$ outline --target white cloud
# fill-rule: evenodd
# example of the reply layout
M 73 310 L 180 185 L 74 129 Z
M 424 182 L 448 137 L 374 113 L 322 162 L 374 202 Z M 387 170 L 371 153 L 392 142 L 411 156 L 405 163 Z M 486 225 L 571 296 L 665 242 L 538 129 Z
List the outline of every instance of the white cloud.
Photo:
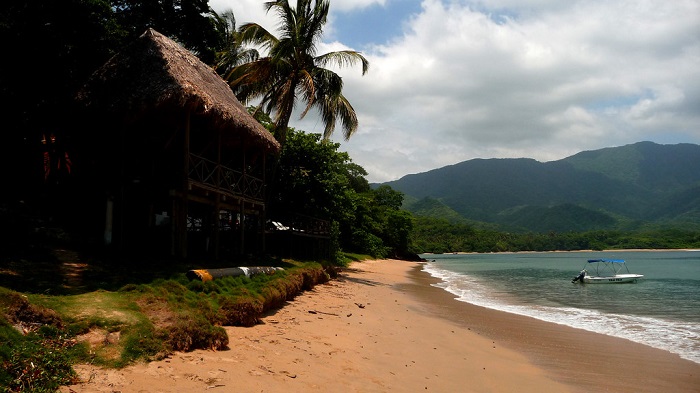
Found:
M 271 30 L 276 25 L 276 21 L 274 13 L 267 15 L 265 11 L 264 4 L 268 1 L 264 0 L 209 0 L 209 6 L 216 11 L 219 12 L 229 9 L 233 10 L 238 23 L 242 23 L 253 22 L 258 23 Z M 384 6 L 388 0 L 331 0 L 331 13 L 340 12 L 346 12 L 366 8 L 375 5 Z M 296 6 L 293 0 L 291 5 Z
M 700 143 L 700 0 L 579 1 L 515 0 L 451 1 L 423 0 L 422 11 L 407 22 L 404 35 L 364 52 L 371 64 L 369 73 L 362 78 L 359 67 L 337 71 L 344 77 L 345 93 L 358 113 L 360 128 L 349 142 L 342 141 L 341 131 L 334 137 L 357 163 L 368 169 L 370 181 L 384 181 L 478 157 L 529 157 L 545 161 L 562 158 L 578 151 L 650 140 L 665 143 Z M 331 12 L 340 12 L 355 4 L 365 7 L 374 4 L 392 7 L 401 1 L 333 1 Z M 291 125 L 309 131 L 322 132 L 322 124 L 312 117 Z M 263 14 L 261 1 L 242 0 L 239 7 L 260 9 L 259 14 L 250 14 L 252 20 Z M 344 48 L 342 36 L 335 42 L 320 46 L 319 53 Z M 234 10 L 240 23 L 246 11 Z
M 261 25 L 269 31 L 274 31 L 277 24 L 277 18 L 273 11 L 268 14 L 265 9 L 264 4 L 267 1 L 261 0 L 209 0 L 209 6 L 215 11 L 219 13 L 228 10 L 232 10 L 236 18 L 237 26 L 253 22 Z
M 561 2 L 529 1 L 539 9 L 524 16 L 495 20 L 486 13 L 458 2 L 424 0 L 422 13 L 410 22 L 411 30 L 403 37 L 371 51 L 371 72 L 363 78 L 352 72 L 344 73 L 346 94 L 362 117 L 383 120 L 381 126 L 361 124 L 359 133 L 344 146 L 355 160 L 369 171 L 371 180 L 383 181 L 477 157 L 532 157 L 543 161 L 562 158 L 579 151 L 648 140 L 668 141 L 662 135 L 674 132 L 680 142 L 700 143 L 700 107 L 689 105 L 698 103 L 700 81 L 700 3 L 696 1 L 673 2 L 659 1 L 624 2 L 586 1 L 562 7 Z M 513 4 L 502 1 L 480 5 L 505 7 Z M 392 156 L 398 157 L 393 167 L 388 158 Z

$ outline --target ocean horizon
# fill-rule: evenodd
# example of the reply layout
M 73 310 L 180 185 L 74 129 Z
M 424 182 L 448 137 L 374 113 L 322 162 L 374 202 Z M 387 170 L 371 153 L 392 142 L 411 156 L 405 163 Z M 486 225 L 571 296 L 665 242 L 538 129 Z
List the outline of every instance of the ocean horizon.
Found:
M 427 261 L 422 269 L 442 281 L 434 285 L 455 295 L 459 301 L 608 335 L 622 338 L 674 353 L 683 358 L 700 364 L 700 250 L 611 250 L 601 251 L 491 253 L 422 254 Z M 587 264 L 587 259 L 624 259 L 630 272 L 645 275 L 638 283 L 620 284 L 581 284 L 570 282 Z

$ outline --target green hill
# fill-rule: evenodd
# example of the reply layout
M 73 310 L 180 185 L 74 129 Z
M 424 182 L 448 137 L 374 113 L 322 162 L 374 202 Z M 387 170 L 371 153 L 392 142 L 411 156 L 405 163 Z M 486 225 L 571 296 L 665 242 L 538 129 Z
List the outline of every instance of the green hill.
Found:
M 561 160 L 543 163 L 530 159 L 476 159 L 418 174 L 412 174 L 386 184 L 407 195 L 405 207 L 418 215 L 443 218 L 456 223 L 460 218 L 497 225 L 502 229 L 513 231 L 580 231 L 600 229 L 632 229 L 643 226 L 679 227 L 700 229 L 700 146 L 692 144 L 661 145 L 650 142 L 642 142 L 631 145 L 583 152 Z

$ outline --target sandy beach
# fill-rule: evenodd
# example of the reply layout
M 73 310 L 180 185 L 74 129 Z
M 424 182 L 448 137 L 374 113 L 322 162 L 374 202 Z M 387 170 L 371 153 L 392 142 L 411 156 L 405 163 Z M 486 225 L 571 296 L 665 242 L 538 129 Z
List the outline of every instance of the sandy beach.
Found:
M 62 388 L 61 392 L 306 392 L 310 391 L 361 392 L 642 392 L 700 392 L 700 365 L 667 352 L 619 339 L 458 302 L 448 293 L 431 285 L 436 280 L 422 271 L 420 263 L 386 260 L 355 263 L 335 280 L 304 293 L 283 307 L 265 316 L 260 324 L 250 328 L 226 327 L 230 339 L 229 350 L 177 353 L 162 361 L 135 365 L 119 370 L 106 370 L 89 366 L 75 367 L 84 383 Z

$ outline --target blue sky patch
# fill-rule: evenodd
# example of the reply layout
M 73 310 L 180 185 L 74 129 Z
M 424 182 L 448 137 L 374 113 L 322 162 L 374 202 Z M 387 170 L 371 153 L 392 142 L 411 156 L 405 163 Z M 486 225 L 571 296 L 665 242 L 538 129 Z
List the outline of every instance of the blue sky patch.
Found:
M 353 49 L 362 50 L 368 46 L 385 44 L 395 38 L 403 35 L 405 22 L 413 15 L 421 12 L 421 2 L 417 0 L 389 0 L 385 6 L 375 5 L 358 10 L 334 14 L 335 20 L 334 26 L 335 36 L 325 36 L 326 40 L 339 40 Z

